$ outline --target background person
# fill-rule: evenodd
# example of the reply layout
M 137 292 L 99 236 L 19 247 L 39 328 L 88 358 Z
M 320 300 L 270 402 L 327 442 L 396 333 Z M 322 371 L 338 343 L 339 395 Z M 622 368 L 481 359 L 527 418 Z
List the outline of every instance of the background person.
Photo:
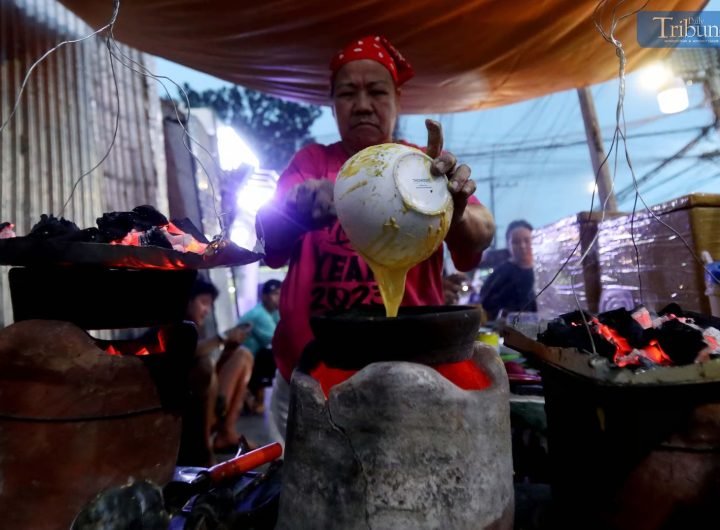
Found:
M 534 297 L 534 281 L 532 243 L 532 232 L 533 228 L 526 220 L 517 220 L 510 223 L 506 231 L 506 243 L 510 253 L 510 259 L 501 265 L 487 278 L 480 291 L 479 300 L 491 320 L 495 319 L 501 310 L 510 311 L 520 311 L 537 312 L 537 307 Z
M 192 463 L 183 463 L 180 465 L 208 465 L 213 462 L 213 452 L 233 451 L 240 441 L 236 426 L 242 407 L 253 364 L 252 354 L 241 345 L 246 339 L 251 326 L 237 326 L 221 334 L 199 340 L 195 355 L 195 366 L 191 373 L 192 412 L 190 418 L 184 420 L 184 436 L 193 450 Z M 218 295 L 217 287 L 199 276 L 194 285 L 185 317 L 202 330 Z
M 248 404 L 249 409 L 256 414 L 264 413 L 264 388 L 272 379 L 276 368 L 273 358 L 271 347 L 272 340 L 279 320 L 279 303 L 282 283 L 276 279 L 271 279 L 264 283 L 262 287 L 260 299 L 257 304 L 240 318 L 240 323 L 247 323 L 253 325 L 243 345 L 254 355 L 254 366 L 252 376 L 248 385 L 249 393 L 252 397 L 252 402 Z

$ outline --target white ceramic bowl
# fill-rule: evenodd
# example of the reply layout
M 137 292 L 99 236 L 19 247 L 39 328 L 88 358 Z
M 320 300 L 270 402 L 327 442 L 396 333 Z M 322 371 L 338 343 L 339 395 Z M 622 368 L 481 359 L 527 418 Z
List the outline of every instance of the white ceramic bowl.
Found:
M 334 200 L 339 220 L 352 245 L 363 257 L 389 268 L 408 268 L 428 258 L 441 245 L 449 228 L 453 211 L 453 205 L 445 176 L 433 176 L 430 171 L 431 158 L 418 149 L 400 144 L 380 144 L 362 150 L 349 159 L 339 171 L 334 190 Z

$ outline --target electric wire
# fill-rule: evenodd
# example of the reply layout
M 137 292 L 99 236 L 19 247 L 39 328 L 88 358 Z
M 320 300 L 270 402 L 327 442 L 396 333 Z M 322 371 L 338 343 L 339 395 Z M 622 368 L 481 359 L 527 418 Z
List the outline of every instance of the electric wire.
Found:
M 0 134 L 4 131 L 17 112 L 28 83 L 35 69 L 58 50 L 67 45 L 80 43 L 101 34 L 107 30 L 111 31 L 117 20 L 120 7 L 120 0 L 113 0 L 113 8 L 109 22 L 100 28 L 85 36 L 77 39 L 67 39 L 55 45 L 40 56 L 28 69 L 21 84 L 13 106 L 8 116 L 0 126 Z M 110 68 L 115 90 L 116 110 L 116 116 L 114 128 L 110 144 L 101 159 L 90 169 L 82 173 L 74 183 L 69 194 L 62 207 L 60 215 L 64 213 L 65 209 L 72 199 L 75 191 L 82 180 L 102 165 L 107 159 L 114 146 L 118 134 L 120 117 L 120 107 L 119 88 L 112 58 L 110 58 Z M 106 46 L 109 51 L 109 41 L 106 40 Z
M 616 109 L 615 128 L 610 148 L 599 166 L 595 176 L 595 185 L 592 192 L 590 208 L 591 216 L 594 209 L 595 196 L 600 175 L 611 154 L 617 149 L 618 137 L 622 137 L 626 141 L 620 126 L 623 114 L 625 91 L 626 59 L 624 50 L 621 43 L 614 36 L 615 29 L 619 21 L 638 12 L 646 7 L 648 0 L 638 9 L 618 19 L 616 15 L 618 9 L 626 0 L 621 0 L 614 6 L 612 19 L 609 33 L 606 33 L 598 19 L 598 15 L 605 7 L 607 0 L 600 0 L 593 13 L 593 22 L 605 40 L 613 44 L 619 59 L 619 70 L 618 99 Z M 524 307 L 522 311 L 526 309 L 552 285 L 569 263 L 581 245 L 583 239 L 579 238 L 577 243 L 552 278 Z M 608 201 L 612 195 L 616 176 L 616 165 L 615 172 L 611 181 L 611 188 L 601 208 L 601 218 L 600 223 L 604 221 Z M 597 232 L 577 263 L 581 265 L 596 243 L 599 234 Z M 592 354 L 597 354 L 590 326 L 583 317 L 593 350 Z M 581 315 L 583 312 L 579 298 L 575 297 Z M 625 143 L 626 160 L 629 160 L 629 154 Z M 574 283 L 571 274 L 571 284 Z
M 110 143 L 102 158 L 90 169 L 82 173 L 75 181 L 67 198 L 63 204 L 59 216 L 63 216 L 66 208 L 71 201 L 78 187 L 85 177 L 91 174 L 103 164 L 111 154 L 118 136 L 120 120 L 120 98 L 118 82 L 112 55 L 110 51 L 110 42 L 106 39 L 106 44 L 109 54 L 109 62 L 113 83 L 115 88 L 114 93 L 116 102 L 115 123 Z M 118 4 L 119 6 L 119 0 L 116 0 Z
M 225 213 L 219 211 L 217 207 L 217 195 L 213 179 L 202 161 L 192 149 L 187 141 L 191 142 L 208 155 L 209 159 L 214 163 L 218 171 L 222 171 L 214 155 L 192 136 L 186 126 L 185 121 L 189 124 L 191 115 L 191 107 L 188 94 L 183 87 L 169 77 L 155 74 L 145 66 L 125 54 L 117 44 L 112 34 L 111 41 L 116 51 L 111 53 L 121 65 L 138 74 L 154 80 L 160 84 L 165 92 L 173 108 L 176 120 L 183 132 L 183 145 L 193 159 L 204 172 L 210 186 L 214 211 L 221 233 L 218 237 L 227 237 L 227 228 L 224 221 Z M 164 81 L 172 83 L 182 95 L 185 101 L 188 115 L 183 119 L 176 103 Z M 121 59 L 129 60 L 130 66 Z
M 0 134 L 5 129 L 16 113 L 25 90 L 31 76 L 35 69 L 51 55 L 59 49 L 69 44 L 74 44 L 82 42 L 95 36 L 112 27 L 116 22 L 119 10 L 120 0 L 113 0 L 113 11 L 111 17 L 110 22 L 88 35 L 77 39 L 64 40 L 45 52 L 42 56 L 33 63 L 27 71 L 24 77 L 14 104 L 10 113 L 0 126 Z

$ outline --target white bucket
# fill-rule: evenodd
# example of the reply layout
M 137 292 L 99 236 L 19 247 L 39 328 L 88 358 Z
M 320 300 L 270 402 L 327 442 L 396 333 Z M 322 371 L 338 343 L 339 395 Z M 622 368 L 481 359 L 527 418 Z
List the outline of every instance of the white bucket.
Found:
M 710 302 L 712 316 L 720 317 L 720 285 L 714 284 L 715 285 L 708 286 L 705 292 Z
M 448 231 L 453 210 L 452 200 L 448 190 L 446 177 L 431 175 L 430 168 L 432 159 L 417 149 L 399 144 L 382 144 L 367 148 L 350 158 L 343 166 L 338 174 L 334 192 L 334 199 L 339 220 L 353 247 L 365 257 L 380 265 L 392 268 L 409 267 L 429 257 L 439 247 Z
M 706 266 L 705 277 L 706 289 L 705 293 L 710 302 L 712 316 L 720 317 L 720 262 L 714 262 L 709 264 Z

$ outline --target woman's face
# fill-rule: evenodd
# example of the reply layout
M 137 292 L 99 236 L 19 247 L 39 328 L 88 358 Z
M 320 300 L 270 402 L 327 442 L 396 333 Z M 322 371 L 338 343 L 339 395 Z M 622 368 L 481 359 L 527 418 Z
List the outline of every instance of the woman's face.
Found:
M 530 269 L 533 265 L 532 242 L 532 232 L 528 229 L 524 227 L 517 227 L 509 233 L 508 242 L 508 246 L 512 261 L 521 267 Z
M 333 89 L 333 103 L 334 113 L 343 144 L 351 155 L 371 145 L 391 142 L 398 111 L 398 94 L 389 71 L 378 62 L 371 60 L 358 60 L 346 64 L 336 74 Z

